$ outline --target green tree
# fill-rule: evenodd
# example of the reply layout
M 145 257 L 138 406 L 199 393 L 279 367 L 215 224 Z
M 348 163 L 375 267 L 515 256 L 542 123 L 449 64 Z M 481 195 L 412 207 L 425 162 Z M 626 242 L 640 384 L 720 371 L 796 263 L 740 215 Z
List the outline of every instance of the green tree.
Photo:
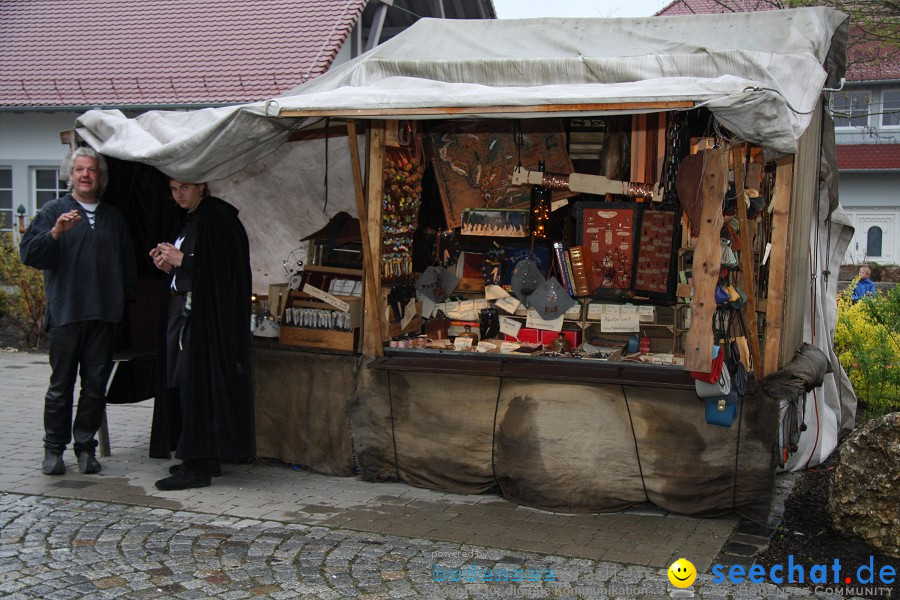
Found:
M 30 347 L 38 347 L 43 337 L 43 320 L 45 308 L 45 298 L 42 272 L 22 264 L 18 250 L 10 232 L 1 232 L 0 237 L 0 319 L 6 322 L 19 337 L 19 341 Z

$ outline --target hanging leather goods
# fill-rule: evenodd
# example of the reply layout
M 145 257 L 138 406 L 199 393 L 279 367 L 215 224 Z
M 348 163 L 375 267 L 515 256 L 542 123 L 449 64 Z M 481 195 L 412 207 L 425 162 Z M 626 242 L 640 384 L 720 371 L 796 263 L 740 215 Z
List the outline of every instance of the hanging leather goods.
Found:
M 737 403 L 739 398 L 736 391 L 732 390 L 727 394 L 719 397 L 710 397 L 705 400 L 705 411 L 706 423 L 724 427 L 730 427 L 736 419 L 737 413 Z
M 696 371 L 690 371 L 691 376 L 698 381 L 706 382 L 711 384 L 719 380 L 724 362 L 724 351 L 718 346 L 714 346 L 713 351 L 713 357 L 711 365 L 711 369 L 709 373 Z
M 731 268 L 738 266 L 738 258 L 732 248 L 732 242 L 730 239 L 722 238 L 720 239 L 721 251 L 721 266 Z
M 720 368 L 719 378 L 713 382 L 709 382 L 695 379 L 695 390 L 699 398 L 706 398 L 722 396 L 729 394 L 732 390 L 731 376 L 727 368 Z

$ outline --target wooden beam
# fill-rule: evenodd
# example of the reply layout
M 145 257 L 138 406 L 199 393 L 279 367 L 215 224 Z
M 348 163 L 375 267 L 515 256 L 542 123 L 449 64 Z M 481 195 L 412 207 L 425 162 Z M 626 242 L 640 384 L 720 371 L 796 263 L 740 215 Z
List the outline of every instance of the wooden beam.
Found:
M 740 273 L 741 281 L 740 286 L 747 296 L 747 301 L 741 309 L 744 322 L 746 326 L 753 370 L 758 381 L 765 375 L 764 366 L 761 359 L 761 354 L 757 324 L 754 258 L 753 233 L 750 228 L 747 216 L 747 208 L 742 196 L 745 190 L 744 167 L 745 144 L 737 144 L 732 149 L 739 229 L 739 234 L 742 246 L 740 257 L 741 269 Z
M 648 114 L 636 114 L 632 116 L 630 167 L 629 181 L 636 182 L 641 181 L 645 181 L 646 163 L 648 147 L 647 126 Z
M 367 272 L 371 273 L 372 289 L 367 287 L 364 309 L 363 355 L 371 357 L 383 357 L 382 331 L 387 325 L 384 321 L 384 304 L 381 298 L 381 240 L 380 235 L 383 180 L 384 123 L 380 121 L 370 123 L 368 129 L 366 181 L 366 201 L 365 212 L 367 224 L 366 230 L 371 252 Z
M 378 297 L 379 289 L 377 278 L 380 271 L 374 258 L 373 247 L 369 233 L 367 209 L 357 138 L 357 133 L 355 121 L 349 119 L 346 124 L 352 171 L 363 251 L 364 304 L 365 308 L 363 326 L 363 353 L 368 356 L 379 357 L 383 356 L 383 347 L 379 340 L 378 346 L 366 346 L 366 340 L 371 336 L 368 332 L 370 328 L 380 331 L 380 323 L 373 323 L 371 317 L 376 320 L 381 319 L 378 311 L 369 311 L 370 300 Z
M 714 340 L 713 320 L 716 307 L 715 290 L 718 281 L 721 264 L 720 231 L 723 223 L 722 206 L 728 183 L 728 154 L 723 147 L 703 151 L 706 155 L 700 186 L 700 195 L 702 206 L 700 229 L 693 259 L 693 274 L 694 292 L 691 304 L 691 326 L 686 335 L 685 346 L 685 370 L 710 373 Z
M 780 360 L 784 320 L 787 262 L 790 244 L 790 202 L 793 174 L 794 157 L 789 156 L 776 160 L 776 178 L 774 190 L 771 236 L 772 246 L 768 261 L 769 267 L 768 293 L 767 297 L 764 372 L 770 374 L 775 372 L 781 367 Z
M 280 111 L 278 116 L 287 118 L 300 117 L 366 117 L 370 118 L 387 117 L 433 116 L 452 115 L 472 115 L 506 113 L 537 113 L 578 112 L 589 111 L 598 113 L 609 112 L 643 111 L 648 112 L 663 110 L 690 109 L 694 107 L 694 101 L 673 101 L 671 102 L 595 103 L 573 104 L 552 104 L 524 106 L 456 107 L 435 107 L 383 109 L 324 109 L 296 110 L 284 109 Z
M 668 124 L 669 114 L 665 112 L 661 112 L 656 114 L 657 120 L 656 143 L 656 156 L 654 178 L 651 183 L 660 183 L 662 180 L 662 175 L 664 167 L 668 140 L 667 139 Z

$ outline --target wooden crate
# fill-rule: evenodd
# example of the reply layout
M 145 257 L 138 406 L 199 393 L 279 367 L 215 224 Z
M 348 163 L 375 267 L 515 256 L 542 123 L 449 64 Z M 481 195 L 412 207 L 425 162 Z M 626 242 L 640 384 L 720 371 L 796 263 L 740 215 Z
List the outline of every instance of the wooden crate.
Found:
M 295 327 L 281 325 L 279 342 L 283 345 L 352 352 L 356 351 L 359 338 L 359 327 L 348 331 Z
M 352 352 L 356 350 L 360 337 L 360 329 L 362 321 L 362 299 L 358 297 L 340 296 L 335 297 L 349 304 L 350 324 L 351 328 L 349 331 L 292 326 L 287 324 L 289 320 L 283 313 L 292 308 L 311 308 L 331 310 L 339 310 L 329 304 L 303 292 L 293 291 L 288 295 L 281 318 L 280 335 L 279 341 L 283 345 L 324 349 Z

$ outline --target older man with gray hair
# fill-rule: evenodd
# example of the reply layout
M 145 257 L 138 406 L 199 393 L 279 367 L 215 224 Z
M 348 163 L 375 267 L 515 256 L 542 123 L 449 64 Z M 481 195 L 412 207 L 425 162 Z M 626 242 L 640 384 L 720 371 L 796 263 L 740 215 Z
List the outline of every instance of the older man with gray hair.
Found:
M 80 473 L 98 473 L 102 467 L 95 456 L 96 436 L 104 414 L 106 384 L 111 371 L 116 324 L 122 321 L 126 302 L 134 301 L 136 293 L 135 252 L 124 216 L 119 210 L 100 201 L 108 179 L 106 160 L 91 148 L 81 147 L 72 152 L 69 168 L 69 194 L 46 204 L 35 217 L 20 242 L 20 255 L 24 264 L 43 270 L 46 300 L 44 328 L 51 334 L 49 358 L 52 371 L 44 409 L 44 458 L 41 471 L 50 476 L 66 472 L 62 454 L 72 440 Z M 80 371 L 81 390 L 73 424 L 74 384 Z

